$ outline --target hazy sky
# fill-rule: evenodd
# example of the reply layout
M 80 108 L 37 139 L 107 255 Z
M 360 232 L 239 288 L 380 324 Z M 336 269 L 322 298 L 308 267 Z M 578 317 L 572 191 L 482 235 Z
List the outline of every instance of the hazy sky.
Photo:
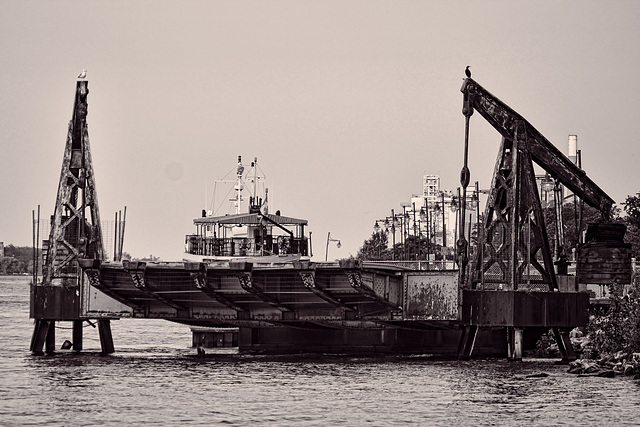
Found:
M 577 134 L 585 168 L 589 176 L 618 203 L 640 190 L 639 146 L 640 124 L 640 1 L 301 1 L 14 1 L 0 0 L 0 205 L 0 242 L 31 246 L 31 213 L 40 203 L 43 217 L 52 215 L 77 74 L 86 67 L 89 81 L 89 132 L 101 216 L 104 221 L 127 205 L 125 251 L 139 257 L 151 254 L 170 260 L 181 260 L 185 234 L 195 231 L 192 221 L 203 209 L 205 188 L 233 168 L 239 154 L 247 161 L 256 156 L 267 177 L 271 212 L 280 209 L 283 215 L 308 219 L 313 236 L 314 260 L 324 260 L 327 231 L 342 241 L 341 249 L 331 246 L 329 259 L 353 256 L 371 234 L 374 222 L 420 191 L 423 173 L 440 174 L 444 189 L 456 189 L 462 164 L 464 133 L 461 87 L 464 67 L 471 64 L 474 79 L 530 121 L 544 135 L 566 154 L 568 134 Z M 470 121 L 470 178 L 488 188 L 501 136 L 476 113 Z

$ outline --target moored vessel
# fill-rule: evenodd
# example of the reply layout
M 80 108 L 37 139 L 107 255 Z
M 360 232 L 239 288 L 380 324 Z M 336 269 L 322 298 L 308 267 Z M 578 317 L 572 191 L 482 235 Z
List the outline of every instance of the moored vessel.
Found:
M 193 220 L 197 232 L 186 236 L 184 260 L 191 262 L 208 262 L 250 261 L 257 264 L 266 263 L 283 263 L 301 260 L 309 257 L 309 240 L 305 235 L 306 220 L 281 215 L 279 211 L 269 214 L 268 199 L 268 188 L 264 188 L 263 193 L 259 191 L 265 175 L 258 173 L 257 157 L 251 163 L 251 167 L 246 173 L 240 156 L 238 156 L 238 164 L 235 170 L 236 177 L 232 189 L 234 196 L 229 199 L 235 212 L 220 214 L 212 210 L 202 209 L 202 216 Z M 249 193 L 248 203 L 244 209 L 245 191 Z M 215 184 L 226 182 L 222 180 Z M 212 200 L 214 207 L 216 201 Z

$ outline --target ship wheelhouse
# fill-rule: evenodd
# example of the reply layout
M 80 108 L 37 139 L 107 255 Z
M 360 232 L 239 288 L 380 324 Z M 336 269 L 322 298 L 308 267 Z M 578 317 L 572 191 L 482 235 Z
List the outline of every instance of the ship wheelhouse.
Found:
M 185 252 L 191 255 L 217 257 L 254 257 L 299 255 L 297 256 L 308 256 L 308 240 L 303 233 L 308 221 L 274 214 L 263 214 L 259 212 L 219 216 L 204 216 L 193 220 L 197 233 L 186 236 L 186 245 Z

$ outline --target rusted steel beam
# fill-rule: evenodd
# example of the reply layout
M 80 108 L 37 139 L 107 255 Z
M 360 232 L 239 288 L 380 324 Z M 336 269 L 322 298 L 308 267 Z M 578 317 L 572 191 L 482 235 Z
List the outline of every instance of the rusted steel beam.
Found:
M 103 284 L 101 276 L 101 261 L 92 259 L 79 259 L 78 262 L 82 270 L 86 275 L 89 281 L 89 284 L 115 300 L 136 310 L 143 310 L 143 307 L 137 304 L 113 291 L 108 287 Z
M 511 139 L 515 133 L 517 122 L 521 121 L 525 123 L 527 135 L 527 142 L 533 161 L 558 180 L 575 194 L 582 198 L 586 203 L 602 212 L 605 216 L 609 215 L 614 201 L 579 168 L 564 155 L 548 140 L 523 117 L 472 79 L 468 78 L 464 81 L 461 91 L 474 109 L 494 127 L 503 137 Z
M 478 325 L 466 325 L 463 329 L 461 335 L 457 353 L 459 359 L 466 360 L 470 358 L 474 347 L 478 332 Z
M 530 146 L 528 145 L 523 148 L 523 153 L 525 158 L 521 165 L 522 169 L 522 194 L 525 199 L 527 206 L 521 212 L 528 220 L 526 225 L 529 230 L 529 236 L 533 235 L 533 239 L 526 244 L 521 238 L 520 245 L 522 253 L 528 255 L 528 264 L 541 274 L 542 282 L 548 285 L 548 290 L 558 289 L 557 280 L 553 263 L 553 259 L 546 230 L 543 214 L 530 152 L 529 150 Z M 525 264 L 523 261 L 519 275 L 521 279 L 524 274 Z M 542 255 L 543 262 L 542 266 L 537 260 L 537 256 L 538 252 Z M 522 224 L 521 230 L 524 230 L 525 224 Z
M 508 360 L 515 361 L 522 361 L 523 351 L 523 328 L 519 327 L 510 327 L 512 326 L 506 328 L 507 332 L 507 356 Z
M 304 287 L 320 298 L 328 302 L 336 307 L 344 309 L 348 311 L 355 311 L 353 308 L 343 303 L 337 299 L 333 297 L 323 290 L 316 285 L 315 278 L 315 273 L 312 271 L 299 271 L 300 276 Z
M 182 305 L 171 300 L 158 293 L 156 289 L 147 283 L 145 276 L 146 263 L 142 262 L 135 262 L 123 261 L 123 268 L 128 271 L 130 275 L 135 287 L 144 293 L 152 297 L 162 303 L 170 307 L 175 309 L 179 312 L 188 312 L 188 309 Z
M 571 328 L 579 326 L 585 326 L 588 322 L 589 294 L 580 292 L 525 292 L 509 290 L 494 291 L 464 290 L 463 301 L 463 315 L 461 320 L 464 324 L 485 327 L 509 326 L 526 327 L 560 327 Z
M 50 321 L 46 337 L 46 343 L 45 350 L 47 354 L 54 354 L 56 345 L 55 344 L 55 321 Z
M 350 286 L 368 299 L 372 301 L 387 307 L 397 310 L 401 310 L 401 307 L 385 299 L 380 296 L 373 290 L 364 283 L 363 283 L 361 275 L 359 271 L 349 270 L 345 270 L 345 273 L 349 281 Z
M 242 288 L 249 293 L 257 297 L 264 302 L 283 312 L 290 312 L 291 309 L 280 303 L 278 300 L 267 294 L 253 281 L 252 273 L 246 271 L 236 272 L 236 276 Z
M 49 240 L 49 244 L 43 268 L 43 285 L 51 285 L 55 279 L 60 279 L 68 286 L 78 286 L 74 261 L 84 257 L 104 260 L 104 253 L 102 234 L 86 119 L 87 111 L 88 82 L 83 80 L 77 82 L 72 119 L 69 124 L 67 139 L 63 159 L 58 191 Z M 86 213 L 88 208 L 90 212 L 87 219 Z
M 230 308 L 239 312 L 245 311 L 245 309 L 235 304 L 223 295 L 219 293 L 212 287 L 208 284 L 207 277 L 207 268 L 205 263 L 190 263 L 184 262 L 185 270 L 189 271 L 189 273 L 193 280 L 196 288 L 212 299 Z
M 82 350 L 83 346 L 83 326 L 84 320 L 74 320 L 72 328 L 72 346 L 74 351 L 78 352 Z

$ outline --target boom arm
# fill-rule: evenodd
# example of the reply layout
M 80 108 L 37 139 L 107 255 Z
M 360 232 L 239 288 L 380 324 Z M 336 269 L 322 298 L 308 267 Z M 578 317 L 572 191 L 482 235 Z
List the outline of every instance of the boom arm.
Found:
M 582 198 L 589 205 L 601 211 L 604 218 L 608 218 L 614 201 L 579 168 L 565 156 L 524 118 L 481 86 L 471 78 L 466 78 L 461 89 L 464 96 L 463 112 L 470 109 L 477 111 L 483 117 L 504 137 L 508 139 L 514 139 L 516 123 L 524 123 L 527 136 L 526 141 L 533 161 L 558 180 L 575 194 Z

